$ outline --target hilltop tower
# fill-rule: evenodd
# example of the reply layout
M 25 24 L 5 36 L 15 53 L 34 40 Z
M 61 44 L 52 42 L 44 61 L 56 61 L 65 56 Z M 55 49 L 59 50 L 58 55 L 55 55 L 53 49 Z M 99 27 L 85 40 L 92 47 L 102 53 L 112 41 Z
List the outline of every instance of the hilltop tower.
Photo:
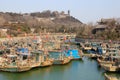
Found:
M 68 10 L 68 14 L 70 17 L 70 10 Z

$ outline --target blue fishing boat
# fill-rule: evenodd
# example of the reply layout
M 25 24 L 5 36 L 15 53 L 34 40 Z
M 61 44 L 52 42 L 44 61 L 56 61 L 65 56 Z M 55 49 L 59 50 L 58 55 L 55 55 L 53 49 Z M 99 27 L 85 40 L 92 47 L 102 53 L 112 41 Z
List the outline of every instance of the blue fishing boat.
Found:
M 74 60 L 75 59 L 81 59 L 79 52 L 77 49 L 71 49 L 73 50 L 68 50 L 67 54 L 65 55 L 68 56 L 72 56 Z

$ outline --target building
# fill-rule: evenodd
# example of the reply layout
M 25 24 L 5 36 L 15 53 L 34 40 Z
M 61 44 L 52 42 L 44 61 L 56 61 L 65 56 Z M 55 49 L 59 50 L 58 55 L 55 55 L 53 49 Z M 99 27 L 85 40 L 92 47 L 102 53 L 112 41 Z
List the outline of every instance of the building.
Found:
M 0 28 L 0 36 L 2 37 L 7 36 L 7 33 L 8 29 L 6 28 Z
M 100 31 L 104 31 L 106 28 L 106 26 L 104 25 L 96 25 L 98 26 L 91 31 L 93 32 L 91 33 L 96 34 L 96 32 Z

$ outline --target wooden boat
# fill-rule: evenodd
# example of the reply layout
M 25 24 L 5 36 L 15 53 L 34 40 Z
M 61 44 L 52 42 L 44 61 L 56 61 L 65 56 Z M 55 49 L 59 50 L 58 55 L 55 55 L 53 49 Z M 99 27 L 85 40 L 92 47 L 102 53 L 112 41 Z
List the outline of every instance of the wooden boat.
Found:
M 42 67 L 51 66 L 53 63 L 54 59 L 51 59 L 47 60 L 43 62 L 42 61 L 40 67 Z
M 70 57 L 66 57 L 66 58 L 54 60 L 54 63 L 53 64 L 57 65 L 66 64 L 70 62 L 71 60 L 71 58 Z
M 49 53 L 47 52 L 49 51 L 47 51 L 43 53 L 43 61 L 41 63 L 40 67 L 42 67 L 51 66 L 53 63 L 54 59 L 50 57 Z
M 55 58 L 53 64 L 66 64 L 70 62 L 72 58 L 73 57 L 68 56 L 70 57 L 65 56 L 65 54 L 61 53 L 60 53 L 58 58 L 56 60 Z
M 31 69 L 30 64 L 27 64 L 30 62 L 27 60 L 22 60 L 22 61 L 17 59 L 17 55 L 7 55 L 7 56 L 6 60 L 5 58 L 2 64 L 1 66 L 0 64 L 0 69 L 1 71 L 14 72 L 20 72 L 27 71 Z
M 35 67 L 42 67 L 51 66 L 53 64 L 53 60 L 55 59 L 51 58 L 50 57 L 50 56 L 46 54 L 44 54 L 44 51 L 41 50 L 35 51 L 32 53 L 35 57 L 35 62 L 37 62 L 39 64 L 34 66 Z
M 107 62 L 109 60 L 113 61 L 113 59 L 118 58 L 119 58 L 120 54 L 119 55 L 119 50 L 118 49 L 110 48 L 109 48 L 106 53 L 102 55 L 102 59 L 105 60 L 103 59 L 107 59 Z
M 8 66 L 1 66 L 0 69 L 1 71 L 14 72 L 22 72 L 27 71 L 31 69 L 31 67 L 27 65 L 25 66 L 12 66 L 6 65 Z
M 120 78 L 117 77 L 112 75 L 107 75 L 105 72 L 104 76 L 105 74 L 105 80 L 120 80 Z
M 100 46 L 100 42 L 91 42 L 91 45 L 92 49 L 96 51 L 99 46 Z
M 90 57 L 92 59 L 97 59 L 97 54 L 90 54 L 89 58 Z
M 113 57 L 112 55 L 111 60 L 113 61 L 110 62 L 111 61 L 106 61 L 102 63 L 104 64 L 101 64 L 101 68 L 102 67 L 107 71 L 112 72 L 116 72 L 120 71 L 120 56 L 115 56 Z M 114 59 L 115 60 L 113 60 L 113 59 Z
M 61 60 L 62 64 L 66 64 L 70 62 L 71 61 L 71 57 L 66 57 L 66 59 L 65 57 L 63 61 L 62 62 Z
M 102 64 L 101 67 L 103 68 L 107 71 L 112 72 L 116 72 L 120 71 L 119 63 L 118 65 L 108 64 Z
M 86 42 L 84 45 L 83 50 L 85 51 L 93 49 L 92 48 L 91 43 Z
M 106 56 L 111 56 L 112 57 L 116 56 L 120 56 L 120 53 L 118 49 L 113 48 L 109 48 L 107 54 L 106 52 Z
M 37 50 L 39 51 L 33 51 L 32 54 L 33 60 L 34 62 L 32 63 L 36 63 L 32 65 L 32 68 L 39 67 L 40 67 L 42 62 L 44 61 L 43 52 L 42 50 Z
M 104 64 L 115 64 L 115 62 L 111 60 L 110 60 L 107 58 L 102 59 L 98 58 L 97 59 L 98 64 L 99 62 L 99 66 L 103 65 Z

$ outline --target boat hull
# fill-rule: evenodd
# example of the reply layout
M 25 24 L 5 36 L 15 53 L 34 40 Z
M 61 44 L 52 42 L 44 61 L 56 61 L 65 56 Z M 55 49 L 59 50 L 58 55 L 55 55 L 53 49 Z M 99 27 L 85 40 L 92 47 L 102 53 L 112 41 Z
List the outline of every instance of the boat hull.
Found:
M 61 65 L 69 63 L 71 60 L 71 58 L 70 57 L 66 57 L 68 58 L 64 58 L 63 60 L 55 60 L 53 64 L 57 65 Z
M 40 67 L 44 67 L 51 66 L 53 63 L 53 61 L 46 61 L 41 63 Z
M 0 68 L 1 71 L 12 72 L 23 72 L 27 71 L 31 69 L 31 67 L 4 67 Z

